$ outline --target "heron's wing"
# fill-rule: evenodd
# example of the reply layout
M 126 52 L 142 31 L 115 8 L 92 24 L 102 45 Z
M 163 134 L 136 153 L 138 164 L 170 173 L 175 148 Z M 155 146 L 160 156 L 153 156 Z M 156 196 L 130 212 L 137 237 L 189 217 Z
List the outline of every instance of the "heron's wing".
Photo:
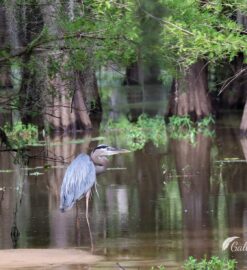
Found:
M 71 208 L 75 202 L 77 200 L 84 196 L 92 187 L 96 181 L 96 174 L 95 167 L 89 156 L 84 154 L 81 154 L 75 158 L 69 166 L 66 171 L 63 181 L 61 189 L 60 198 L 61 202 L 60 203 L 60 208 L 63 209 Z

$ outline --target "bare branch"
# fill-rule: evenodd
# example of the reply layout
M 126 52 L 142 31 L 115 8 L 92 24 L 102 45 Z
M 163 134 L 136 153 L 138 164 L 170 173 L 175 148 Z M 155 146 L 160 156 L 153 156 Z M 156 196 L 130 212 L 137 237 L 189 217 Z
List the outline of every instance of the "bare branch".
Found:
M 247 71 L 247 67 L 242 69 L 241 70 L 226 80 L 223 84 L 223 85 L 220 90 L 218 94 L 218 96 L 234 81 L 238 78 L 245 72 Z

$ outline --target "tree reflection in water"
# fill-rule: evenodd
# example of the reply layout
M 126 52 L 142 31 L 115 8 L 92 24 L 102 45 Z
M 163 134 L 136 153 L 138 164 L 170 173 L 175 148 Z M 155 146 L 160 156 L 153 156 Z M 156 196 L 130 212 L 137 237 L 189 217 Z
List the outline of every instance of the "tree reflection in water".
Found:
M 209 230 L 211 226 L 209 212 L 210 210 L 209 205 L 210 183 L 210 157 L 211 139 L 200 134 L 197 134 L 195 144 L 192 144 L 188 141 L 184 140 L 172 142 L 172 150 L 174 154 L 176 169 L 178 176 L 179 186 L 183 208 L 183 216 L 184 246 L 185 258 L 192 255 L 197 257 L 201 257 L 205 254 L 210 255 L 210 249 L 208 245 L 204 245 L 201 243 L 206 243 L 210 238 Z

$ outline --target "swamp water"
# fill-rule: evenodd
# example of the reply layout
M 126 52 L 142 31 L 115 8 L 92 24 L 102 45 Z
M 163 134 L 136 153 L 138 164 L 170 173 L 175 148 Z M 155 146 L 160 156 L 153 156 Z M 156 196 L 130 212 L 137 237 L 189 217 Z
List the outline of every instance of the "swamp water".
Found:
M 247 170 L 247 139 L 240 139 L 238 135 L 239 115 L 234 115 L 230 117 L 226 116 L 216 124 L 216 136 L 212 138 L 197 134 L 192 143 L 187 140 L 175 140 L 168 137 L 165 145 L 157 146 L 148 141 L 143 148 L 127 154 L 112 157 L 109 170 L 97 177 L 99 197 L 94 191 L 90 204 L 89 216 L 94 245 L 94 254 L 102 256 L 89 264 L 70 259 L 72 264 L 64 262 L 64 253 L 51 265 L 44 262 L 47 255 L 43 253 L 44 264 L 37 265 L 23 265 L 23 269 L 57 269 L 63 270 L 86 269 L 121 269 L 117 263 L 126 269 L 149 269 L 153 266 L 163 264 L 169 269 L 179 269 L 182 262 L 190 256 L 199 258 L 214 255 L 227 258 L 236 258 L 240 269 L 247 267 L 247 251 L 231 251 L 230 247 L 222 252 L 222 244 L 227 237 L 239 236 L 239 245 L 247 242 L 247 184 L 246 180 Z M 60 187 L 67 164 L 78 154 L 82 152 L 88 153 L 99 143 L 107 143 L 125 148 L 126 134 L 121 134 L 121 144 L 119 134 L 106 135 L 103 130 L 95 130 L 90 134 L 77 133 L 76 138 L 61 136 L 46 139 L 45 146 L 32 147 L 28 154 L 32 156 L 28 168 L 15 163 L 14 153 L 0 152 L 0 248 L 3 250 L 15 248 L 20 249 L 68 249 L 68 257 L 72 248 L 86 252 L 81 257 L 90 255 L 91 245 L 85 215 L 85 201 L 81 199 L 78 209 L 74 208 L 64 214 L 59 211 L 59 199 Z M 134 110 L 155 114 L 155 110 L 163 113 L 159 97 L 157 103 L 145 105 L 145 99 L 141 103 L 126 101 L 133 107 L 126 112 L 132 114 Z M 11 265 L 11 261 L 0 250 L 0 261 L 6 260 L 1 269 L 16 269 L 18 265 Z M 108 112 L 117 118 L 119 112 L 113 109 Z M 43 156 L 49 156 L 47 160 L 39 159 Z M 29 260 L 35 259 L 30 253 Z M 112 101 L 117 102 L 112 94 Z

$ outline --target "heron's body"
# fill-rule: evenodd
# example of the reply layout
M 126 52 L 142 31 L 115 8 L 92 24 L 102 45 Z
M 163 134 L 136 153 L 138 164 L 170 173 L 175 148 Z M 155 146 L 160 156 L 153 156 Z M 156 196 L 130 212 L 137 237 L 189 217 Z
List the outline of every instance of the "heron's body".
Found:
M 96 173 L 100 173 L 105 171 L 107 167 L 108 161 L 107 156 L 115 155 L 121 153 L 126 153 L 130 151 L 116 148 L 105 145 L 99 145 L 91 152 L 90 156 L 85 154 L 81 154 L 76 157 L 68 167 L 64 176 L 60 194 L 60 208 L 62 212 L 63 212 L 73 207 L 74 204 L 83 197 L 86 196 L 86 217 L 88 213 L 88 202 L 90 194 L 91 188 L 95 185 L 96 181 Z
M 63 211 L 67 210 L 73 207 L 74 203 L 79 200 L 86 195 L 88 191 L 90 191 L 96 182 L 96 171 L 95 166 L 93 162 L 89 156 L 85 154 L 79 154 L 73 161 L 69 166 L 66 171 L 63 181 L 61 189 L 60 200 L 60 209 Z

